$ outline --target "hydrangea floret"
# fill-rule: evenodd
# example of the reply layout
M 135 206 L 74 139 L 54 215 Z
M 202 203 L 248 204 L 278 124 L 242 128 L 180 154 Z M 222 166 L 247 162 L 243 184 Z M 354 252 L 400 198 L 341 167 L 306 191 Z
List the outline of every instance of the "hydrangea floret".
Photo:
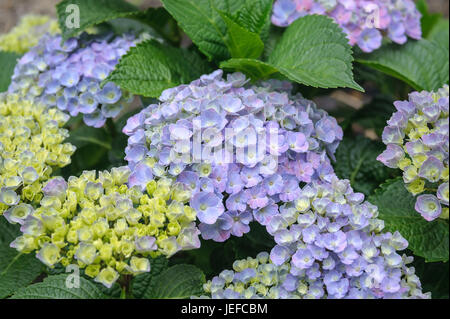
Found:
M 47 33 L 54 35 L 59 32 L 59 29 L 57 21 L 47 16 L 37 15 L 25 15 L 20 20 L 19 24 L 12 29 L 9 33 L 0 35 L 0 51 L 13 52 L 21 54 L 25 53 L 32 47 L 37 46 L 39 39 Z
M 31 102 L 16 95 L 2 93 L 0 97 L 0 215 L 6 211 L 5 216 L 12 214 L 21 214 L 29 209 L 29 204 L 35 205 L 39 203 L 42 197 L 42 186 L 51 176 L 54 168 L 61 168 L 71 163 L 71 156 L 75 150 L 73 144 L 63 142 L 68 136 L 68 131 L 62 127 L 70 117 L 57 109 L 47 109 L 43 104 Z
M 397 252 L 407 248 L 408 242 L 398 233 L 383 233 L 384 221 L 377 219 L 378 211 L 377 207 L 365 201 L 363 193 L 354 193 L 348 180 L 340 180 L 336 176 L 329 182 L 315 181 L 303 187 L 294 202 L 284 204 L 268 222 L 266 228 L 273 237 L 277 245 L 270 251 L 270 262 L 285 270 L 285 279 L 280 280 L 277 292 L 282 298 L 297 296 L 303 298 L 391 298 L 428 297 L 421 292 L 421 285 L 413 269 L 405 266 L 413 259 Z
M 38 208 L 28 206 L 19 213 L 12 211 L 7 215 L 9 220 L 20 224 L 22 234 L 10 246 L 24 253 L 36 252 L 37 258 L 50 268 L 58 264 L 65 266 L 76 264 L 85 270 L 85 274 L 106 286 L 111 287 L 121 274 L 134 275 L 150 271 L 151 265 L 148 257 L 164 256 L 169 257 L 181 250 L 200 248 L 199 231 L 195 226 L 196 212 L 187 205 L 190 195 L 189 191 L 167 178 L 149 182 L 145 192 L 135 187 L 128 188 L 126 184 L 130 171 L 126 166 L 102 172 L 86 171 L 79 177 L 70 177 L 67 182 L 61 176 L 50 180 L 43 189 L 44 195 Z
M 128 120 L 123 132 L 130 136 L 126 150 L 126 158 L 132 171 L 129 182 L 131 186 L 144 187 L 152 177 L 167 174 L 174 177 L 192 191 L 191 207 L 196 210 L 203 238 L 224 241 L 232 235 L 239 236 L 249 231 L 249 224 L 253 219 L 264 225 L 277 209 L 276 203 L 280 201 L 288 202 L 293 200 L 299 192 L 299 182 L 307 182 L 332 174 L 333 170 L 328 156 L 332 156 L 343 136 L 342 130 L 335 119 L 316 107 L 314 103 L 298 95 L 292 96 L 287 93 L 291 86 L 278 82 L 264 83 L 260 86 L 247 86 L 248 79 L 241 73 L 230 74 L 224 80 L 222 71 L 218 70 L 191 83 L 164 91 L 160 98 L 163 103 L 151 105 Z
M 135 37 L 128 35 L 114 37 L 110 35 L 100 35 L 90 36 L 83 34 L 77 38 L 71 38 L 63 43 L 60 35 L 51 36 L 47 34 L 17 62 L 8 91 L 25 96 L 30 99 L 39 101 L 50 107 L 56 107 L 72 116 L 83 114 L 83 120 L 88 126 L 99 127 L 103 126 L 108 118 L 115 118 L 121 111 L 124 104 L 131 102 L 132 96 L 122 90 L 112 82 L 108 82 L 102 88 L 101 84 L 115 67 L 121 57 L 127 52 L 129 48 L 135 45 Z
M 276 0 L 274 4 L 272 19 L 273 24 L 282 27 L 286 27 L 299 18 L 308 15 L 316 14 L 330 16 L 344 31 L 348 37 L 350 45 L 357 45 L 365 52 L 371 52 L 379 48 L 382 44 L 384 33 L 392 41 L 399 44 L 403 44 L 407 42 L 408 37 L 415 39 L 421 39 L 422 34 L 421 29 L 421 14 L 417 9 L 413 0 L 377 0 L 373 1 L 361 0 Z
M 449 219 L 449 213 L 449 85 L 445 86 L 436 92 L 414 92 L 410 94 L 408 101 L 398 101 L 394 103 L 397 110 L 388 122 L 383 132 L 382 138 L 387 147 L 385 151 L 377 159 L 390 168 L 400 168 L 403 172 L 403 179 L 409 192 L 417 198 L 415 208 L 428 222 L 440 218 Z

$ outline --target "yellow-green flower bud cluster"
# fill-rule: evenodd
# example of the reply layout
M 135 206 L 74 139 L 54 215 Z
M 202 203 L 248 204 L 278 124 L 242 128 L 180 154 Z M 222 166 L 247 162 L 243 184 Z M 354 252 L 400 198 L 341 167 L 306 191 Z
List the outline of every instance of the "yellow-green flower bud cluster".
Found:
M 70 177 L 67 183 L 61 177 L 50 180 L 44 188 L 44 196 L 40 203 L 40 207 L 35 210 L 30 209 L 22 224 L 21 230 L 23 234 L 10 245 L 23 253 L 37 252 L 37 257 L 47 266 L 52 267 L 58 263 L 64 266 L 75 264 L 84 269 L 86 274 L 109 288 L 118 278 L 120 274 L 130 274 L 135 275 L 150 271 L 150 263 L 148 257 L 163 255 L 169 257 L 181 250 L 200 248 L 199 231 L 195 226 L 196 212 L 186 204 L 191 194 L 169 179 L 149 182 L 145 193 L 136 187 L 128 188 L 126 183 L 130 174 L 129 168 L 121 167 L 99 173 L 97 178 L 95 171 L 86 171 L 79 177 Z
M 42 197 L 42 184 L 50 178 L 53 167 L 63 167 L 71 163 L 71 155 L 75 152 L 75 147 L 69 143 L 63 143 L 68 136 L 68 131 L 62 127 L 70 117 L 57 109 L 47 109 L 44 105 L 33 103 L 13 94 L 0 94 L 0 215 L 7 210 L 14 210 L 19 203 L 38 204 Z
M 24 15 L 21 19 L 18 25 L 13 28 L 9 33 L 0 36 L 0 50 L 10 52 L 15 52 L 21 54 L 25 53 L 32 47 L 36 45 L 41 37 L 46 33 L 54 34 L 59 33 L 59 29 L 57 21 L 47 16 L 35 15 Z

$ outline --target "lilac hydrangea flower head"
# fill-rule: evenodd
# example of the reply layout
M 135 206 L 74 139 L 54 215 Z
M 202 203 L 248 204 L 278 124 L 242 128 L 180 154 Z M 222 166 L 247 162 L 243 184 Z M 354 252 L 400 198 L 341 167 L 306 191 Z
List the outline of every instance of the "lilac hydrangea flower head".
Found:
M 408 245 L 407 241 L 397 232 L 393 234 L 382 232 L 384 225 L 382 220 L 377 219 L 378 211 L 376 206 L 364 201 L 364 194 L 354 193 L 348 181 L 333 177 L 330 182 L 314 181 L 302 188 L 296 200 L 285 204 L 277 215 L 273 216 L 265 228 L 274 237 L 276 244 L 270 254 L 270 261 L 279 268 L 288 265 L 292 282 L 287 287 L 301 298 L 353 298 L 356 292 L 366 298 L 393 298 L 428 297 L 421 292 L 420 282 L 415 280 L 417 286 L 410 286 L 408 277 L 414 274 L 407 266 L 411 259 L 397 252 L 406 249 Z M 421 207 L 427 215 L 433 214 L 436 207 L 425 200 Z M 317 290 L 323 292 L 316 294 Z
M 448 220 L 449 143 L 448 137 L 449 131 L 449 85 L 445 86 L 436 92 L 414 92 L 410 94 L 408 101 L 398 101 L 394 103 L 397 110 L 392 116 L 384 130 L 382 138 L 387 147 L 385 151 L 376 158 L 390 168 L 400 168 L 403 172 L 403 179 L 409 192 L 415 196 L 423 193 L 432 189 L 434 193 L 418 196 L 415 208 L 426 220 L 431 221 L 440 217 Z
M 273 214 L 277 201 L 291 201 L 298 196 L 298 184 L 321 178 L 326 179 L 333 175 L 330 159 L 343 137 L 343 132 L 336 120 L 317 108 L 315 104 L 299 95 L 290 95 L 291 86 L 279 81 L 263 82 L 257 86 L 247 85 L 248 79 L 241 73 L 229 74 L 225 80 L 221 69 L 188 84 L 165 90 L 160 97 L 161 104 L 153 104 L 128 120 L 123 132 L 130 136 L 126 150 L 126 159 L 132 172 L 130 185 L 138 185 L 145 189 L 146 182 L 154 176 L 169 175 L 193 191 L 191 206 L 196 210 L 204 237 L 222 241 L 230 234 L 237 236 L 249 230 L 247 226 L 253 216 L 257 222 L 266 223 Z M 144 174 L 144 166 L 149 171 Z
M 51 35 L 47 34 L 19 60 L 15 68 L 11 83 L 8 92 L 20 94 L 29 98 L 43 103 L 50 107 L 56 107 L 72 116 L 83 114 L 84 121 L 88 126 L 99 127 L 103 126 L 107 118 L 116 117 L 122 109 L 122 105 L 129 102 L 130 97 L 123 94 L 119 87 L 110 82 L 100 89 L 100 84 L 114 68 L 121 56 L 127 52 L 129 48 L 135 45 L 136 39 L 132 36 L 126 35 L 113 38 L 109 36 L 98 36 L 91 38 L 84 34 L 77 38 L 72 38 L 61 44 L 62 39 L 60 35 Z
M 149 182 L 146 191 L 142 191 L 137 187 L 129 187 L 125 184 L 131 172 L 126 166 L 102 172 L 86 171 L 79 177 L 71 177 L 66 181 L 59 177 L 50 180 L 43 189 L 44 195 L 40 201 L 40 206 L 34 209 L 31 205 L 20 204 L 8 211 L 7 219 L 20 224 L 22 235 L 14 240 L 11 246 L 24 253 L 36 252 L 36 256 L 49 268 L 59 264 L 65 267 L 73 263 L 78 263 L 85 271 L 86 275 L 109 287 L 118 279 L 120 274 L 135 275 L 150 271 L 151 265 L 148 257 L 154 258 L 161 255 L 169 257 L 182 250 L 192 250 L 200 247 L 199 230 L 196 226 L 196 212 L 186 204 L 190 198 L 183 193 L 183 188 L 172 180 L 165 178 Z M 42 242 L 37 238 L 48 237 L 49 242 Z
M 389 39 L 398 44 L 404 44 L 408 37 L 415 39 L 421 39 L 422 34 L 420 21 L 421 15 L 417 9 L 415 3 L 411 0 L 377 0 L 373 1 L 359 0 L 335 0 L 331 1 L 313 0 L 276 0 L 273 7 L 272 23 L 281 27 L 286 27 L 299 18 L 312 14 L 326 15 L 333 19 L 344 31 L 347 34 L 350 45 L 357 45 L 365 52 L 371 52 L 381 47 L 382 41 L 382 33 L 385 33 Z
M 68 136 L 68 131 L 62 127 L 68 120 L 68 116 L 55 108 L 49 110 L 41 103 L 36 103 L 13 94 L 0 94 L 0 215 L 5 212 L 5 216 L 10 222 L 22 224 L 22 219 L 28 216 L 30 212 L 30 207 L 38 204 L 46 190 L 45 184 L 50 178 L 54 168 L 65 167 L 71 163 L 71 157 L 76 148 L 72 144 L 63 142 Z M 50 187 L 47 191 L 51 192 Z

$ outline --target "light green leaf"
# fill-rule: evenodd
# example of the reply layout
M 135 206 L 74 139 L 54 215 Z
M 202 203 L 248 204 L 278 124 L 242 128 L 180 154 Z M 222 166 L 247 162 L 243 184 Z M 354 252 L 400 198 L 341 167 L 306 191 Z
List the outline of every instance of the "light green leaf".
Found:
M 333 20 L 325 16 L 311 15 L 298 19 L 287 28 L 281 39 L 269 57 L 269 63 L 290 79 L 299 83 L 315 87 L 328 88 L 347 87 L 363 91 L 363 89 L 353 80 L 352 65 L 353 60 L 352 51 L 345 34 Z
M 221 17 L 225 22 L 228 28 L 226 37 L 225 42 L 232 57 L 235 58 L 244 58 L 255 59 L 260 56 L 264 49 L 264 44 L 257 33 L 254 33 L 248 30 L 241 26 L 236 22 L 226 13 L 220 12 Z
M 103 293 L 94 282 L 92 282 L 80 276 L 80 288 L 67 288 L 66 281 L 69 274 L 62 274 L 60 275 L 56 275 L 45 278 L 43 282 L 37 283 L 21 289 L 12 296 L 12 299 L 106 299 L 109 297 Z
M 183 49 L 163 45 L 155 41 L 145 41 L 132 48 L 120 61 L 114 70 L 105 81 L 113 81 L 123 89 L 127 90 L 134 94 L 149 97 L 159 97 L 162 91 L 169 88 L 177 86 L 184 83 L 188 83 L 204 74 L 210 71 L 209 65 L 194 52 Z
M 144 298 L 149 299 L 182 299 L 202 294 L 203 290 L 203 285 L 205 282 L 205 277 L 201 270 L 191 265 L 186 265 L 181 264 L 170 267 L 154 279 L 155 281 L 152 289 L 144 294 Z
M 240 9 L 244 3 L 244 0 L 162 0 L 163 5 L 178 22 L 180 26 L 204 54 L 211 60 L 221 61 L 231 58 L 227 49 L 226 42 L 226 35 L 227 27 L 225 23 L 222 19 L 218 11 L 225 12 L 232 15 Z
M 348 179 L 355 191 L 364 193 L 368 197 L 377 187 L 380 184 L 390 177 L 392 170 L 388 168 L 380 162 L 375 159 L 385 148 L 384 144 L 370 140 L 361 136 L 355 138 L 344 138 L 337 150 L 336 155 L 336 160 L 334 164 L 335 171 L 339 178 Z
M 168 268 L 168 259 L 164 256 L 158 256 L 160 257 L 150 259 L 151 269 L 150 273 L 141 274 L 133 278 L 131 284 L 131 291 L 134 298 L 141 298 L 147 294 L 151 293 L 151 291 L 155 284 L 155 277 L 159 276 L 162 272 Z
M 430 222 L 426 221 L 414 208 L 415 203 L 415 199 L 405 188 L 402 178 L 399 178 L 389 181 L 381 186 L 368 200 L 373 204 L 378 206 L 379 212 L 379 218 L 385 221 L 386 230 L 392 232 L 399 231 L 409 242 L 409 248 L 417 256 L 424 257 L 427 262 L 445 261 L 449 260 L 449 225 L 447 221 L 440 219 Z
M 0 70 L 1 68 L 0 77 L 0 93 L 6 91 L 8 88 L 11 81 L 11 78 L 14 72 L 14 69 L 17 63 L 17 61 L 20 57 L 21 56 L 15 53 L 7 52 L 0 51 Z
M 18 225 L 12 225 L 7 222 L 5 218 L 0 217 L 0 298 L 4 298 L 10 296 L 19 289 L 29 284 L 38 277 L 42 269 L 42 265 L 38 259 L 32 254 L 23 254 L 14 249 L 9 247 L 10 244 L 20 233 L 18 229 Z
M 255 80 L 260 79 L 265 79 L 278 72 L 278 70 L 272 66 L 267 63 L 254 59 L 231 59 L 221 63 L 220 66 L 221 68 L 235 71 L 239 71 L 245 73 L 249 77 Z
M 420 12 L 422 15 L 421 20 L 422 36 L 427 39 L 430 32 L 434 27 L 441 17 L 441 14 L 437 13 L 430 13 L 428 7 L 427 0 L 418 0 L 416 4 L 417 8 Z
M 365 64 L 373 68 L 404 81 L 416 90 L 420 91 L 425 90 L 430 91 L 437 90 L 449 81 L 449 52 L 441 46 L 425 39 L 418 41 L 410 40 L 404 45 L 390 44 L 370 54 L 366 54 L 357 59 L 357 62 Z

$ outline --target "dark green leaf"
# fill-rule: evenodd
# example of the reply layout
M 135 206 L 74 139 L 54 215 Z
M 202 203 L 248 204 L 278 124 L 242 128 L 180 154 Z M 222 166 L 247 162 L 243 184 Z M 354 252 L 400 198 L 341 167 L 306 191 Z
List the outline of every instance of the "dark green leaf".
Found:
M 235 58 L 244 58 L 255 59 L 260 56 L 264 49 L 264 44 L 257 33 L 254 33 L 246 29 L 233 20 L 233 18 L 227 14 L 221 12 L 220 14 L 222 18 L 225 22 L 227 26 L 227 33 L 225 38 L 225 42 L 232 57 Z
M 439 20 L 441 18 L 441 14 L 437 13 L 430 13 L 428 9 L 428 5 L 426 0 L 418 0 L 416 4 L 418 9 L 422 15 L 421 21 L 422 35 L 425 38 L 427 38 L 430 32 Z
M 202 294 L 203 290 L 203 285 L 205 282 L 205 277 L 201 270 L 191 265 L 175 265 L 166 270 L 156 277 L 155 277 L 152 289 L 144 294 L 144 298 L 149 299 L 182 299 Z
M 227 49 L 226 42 L 226 36 L 227 26 L 220 16 L 219 11 L 232 15 L 238 11 L 246 0 L 162 0 L 163 5 L 178 22 L 180 26 L 204 54 L 211 60 L 221 61 L 231 58 Z
M 150 97 L 158 97 L 166 89 L 180 85 L 191 81 L 210 71 L 209 65 L 204 61 L 194 52 L 163 45 L 155 41 L 145 41 L 132 48 L 120 61 L 113 72 L 109 76 L 106 81 L 113 81 L 123 89 L 127 90 L 134 94 Z
M 150 273 L 141 274 L 132 279 L 131 288 L 132 294 L 134 298 L 143 298 L 146 294 L 150 294 L 155 284 L 155 277 L 159 276 L 162 272 L 168 268 L 168 259 L 163 256 L 158 256 L 160 257 L 150 259 L 151 269 Z
M 269 57 L 269 64 L 273 66 L 290 79 L 299 83 L 315 87 L 330 88 L 347 87 L 363 91 L 363 89 L 353 80 L 352 65 L 353 60 L 352 51 L 345 34 L 333 20 L 325 16 L 311 15 L 298 19 L 287 28 L 281 39 Z
M 97 286 L 96 284 L 80 276 L 80 288 L 69 288 L 66 284 L 66 280 L 69 275 L 65 274 L 60 275 L 56 275 L 45 278 L 43 282 L 30 285 L 30 286 L 23 288 L 16 292 L 12 297 L 12 299 L 103 299 L 108 298 Z
M 409 84 L 415 89 L 419 91 L 425 90 L 430 91 L 437 90 L 447 83 L 449 78 L 449 52 L 439 45 L 427 40 L 423 39 L 419 41 L 410 40 L 403 46 L 395 44 L 390 44 L 370 54 L 366 54 L 356 60 L 357 61 L 397 78 Z
M 444 263 L 440 262 L 428 263 L 422 258 L 416 256 L 412 265 L 414 266 L 416 275 L 419 277 L 422 284 L 423 292 L 431 292 L 432 299 L 449 299 L 449 262 Z
M 425 258 L 427 262 L 449 261 L 449 225 L 447 221 L 440 219 L 430 222 L 426 221 L 414 208 L 415 203 L 415 199 L 405 188 L 402 178 L 398 178 L 389 181 L 381 186 L 369 200 L 373 204 L 378 206 L 379 212 L 379 218 L 383 219 L 387 230 L 391 232 L 399 231 L 409 242 L 409 247 L 415 255 Z
M 8 89 L 17 61 L 20 57 L 21 56 L 15 53 L 7 52 L 0 51 L 0 70 L 1 68 L 0 77 L 0 93 L 5 91 Z
M 384 151 L 385 147 L 381 142 L 372 141 L 361 136 L 355 137 L 346 137 L 341 143 L 336 152 L 336 160 L 334 164 L 335 170 L 339 178 L 348 179 L 355 191 L 364 193 L 367 196 L 373 193 L 377 186 L 389 178 L 393 170 L 388 168 L 380 162 L 376 160 L 377 156 Z

